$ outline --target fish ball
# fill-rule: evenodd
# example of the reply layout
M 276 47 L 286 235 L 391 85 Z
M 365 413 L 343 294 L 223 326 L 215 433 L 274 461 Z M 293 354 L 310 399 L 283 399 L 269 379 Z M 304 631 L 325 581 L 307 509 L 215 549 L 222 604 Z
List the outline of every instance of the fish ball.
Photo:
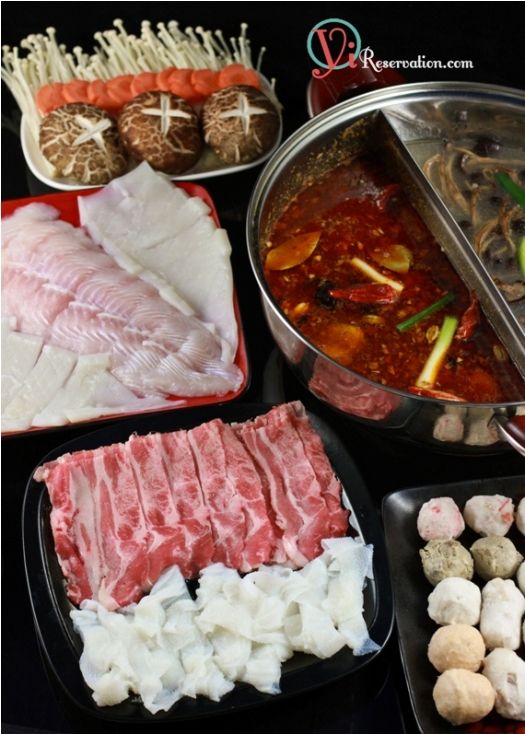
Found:
M 417 527 L 419 534 L 423 540 L 427 541 L 435 539 L 443 539 L 448 540 L 456 538 L 463 532 L 465 525 L 461 512 L 452 498 L 448 497 L 441 497 L 437 498 L 433 498 L 422 505 L 418 514 L 417 523 Z
M 474 567 L 477 574 L 483 579 L 487 581 L 497 577 L 504 578 L 508 578 L 513 577 L 524 557 L 518 552 L 514 544 L 510 539 L 503 537 L 492 535 L 478 539 L 471 547 L 470 550 L 474 560 Z
M 482 673 L 489 679 L 496 693 L 495 707 L 497 712 L 503 717 L 520 721 L 525 721 L 525 662 L 512 650 L 501 648 L 496 648 L 485 659 Z
M 479 495 L 469 499 L 464 506 L 463 515 L 466 524 L 479 535 L 486 536 L 492 535 L 503 536 L 509 531 L 514 519 L 514 504 L 510 498 L 500 495 Z
M 494 706 L 495 700 L 495 692 L 488 678 L 478 673 L 461 669 L 451 669 L 442 673 L 438 678 L 433 690 L 433 699 L 439 714 L 454 725 L 459 725 L 476 722 L 488 715 Z
M 513 580 L 509 579 L 505 580 L 496 578 L 488 582 L 481 591 L 482 599 L 480 622 L 480 630 L 488 649 L 503 648 L 514 650 L 519 648 L 521 640 L 520 626 L 522 617 L 525 610 L 525 597 L 516 586 Z
M 482 664 L 486 649 L 482 634 L 474 627 L 463 624 L 451 624 L 437 629 L 433 635 L 428 646 L 428 657 L 433 666 L 441 673 L 452 668 L 466 669 L 474 672 L 478 671 Z
M 474 565 L 472 557 L 467 549 L 463 547 L 459 541 L 455 540 L 431 540 L 419 551 L 425 576 L 430 583 L 435 586 L 445 578 L 453 576 L 465 578 L 470 580 L 474 572 Z
M 428 598 L 428 613 L 431 619 L 440 625 L 454 624 L 458 623 L 470 625 L 475 625 L 479 622 L 481 606 L 481 592 L 477 585 L 466 579 L 455 577 L 450 577 L 439 582 Z

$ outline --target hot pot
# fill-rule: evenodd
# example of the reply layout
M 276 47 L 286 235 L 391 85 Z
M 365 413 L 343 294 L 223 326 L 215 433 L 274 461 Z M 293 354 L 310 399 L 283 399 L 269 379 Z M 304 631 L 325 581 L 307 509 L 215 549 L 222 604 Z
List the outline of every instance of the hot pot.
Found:
M 324 354 L 304 337 L 290 322 L 273 297 L 265 278 L 261 256 L 261 247 L 276 220 L 294 196 L 313 180 L 341 162 L 359 154 L 374 139 L 373 125 L 378 112 L 386 113 L 403 143 L 411 151 L 415 160 L 437 140 L 461 133 L 467 123 L 480 131 L 497 128 L 502 137 L 510 136 L 513 143 L 525 149 L 525 94 L 517 90 L 480 84 L 431 82 L 397 86 L 373 91 L 339 104 L 305 123 L 282 145 L 265 166 L 253 191 L 247 214 L 247 237 L 250 262 L 260 290 L 265 317 L 274 340 L 292 371 L 314 396 L 351 419 L 389 433 L 394 437 L 423 444 L 453 453 L 476 454 L 502 451 L 509 448 L 509 442 L 519 449 L 525 402 L 453 404 L 449 401 L 415 395 L 374 382 L 343 366 Z M 517 329 L 514 333 L 514 348 L 524 351 L 525 335 Z M 455 430 L 448 433 L 441 430 L 448 420 L 455 424 Z M 523 322 L 523 314 L 509 311 L 508 318 Z M 484 279 L 493 288 L 492 278 L 481 264 Z M 494 314 L 508 307 L 493 303 Z M 417 194 L 425 199 L 424 186 Z M 427 225 L 433 233 L 432 222 L 427 220 Z

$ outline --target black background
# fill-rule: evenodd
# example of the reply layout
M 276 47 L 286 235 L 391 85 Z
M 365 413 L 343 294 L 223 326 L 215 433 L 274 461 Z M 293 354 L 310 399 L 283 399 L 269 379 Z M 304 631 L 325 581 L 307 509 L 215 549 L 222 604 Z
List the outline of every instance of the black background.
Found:
M 54 25 L 61 42 L 91 50 L 95 31 L 108 29 L 115 17 L 123 18 L 128 31 L 138 32 L 140 20 L 178 20 L 182 28 L 188 25 L 222 29 L 226 37 L 238 35 L 240 21 L 246 21 L 255 58 L 260 47 L 267 46 L 262 71 L 269 78 L 276 77 L 278 95 L 283 105 L 285 138 L 307 120 L 305 91 L 313 66 L 306 52 L 306 38 L 313 25 L 329 16 L 348 20 L 359 30 L 364 46 L 371 46 L 377 58 L 414 60 L 420 53 L 430 59 L 472 59 L 474 69 L 438 71 L 410 69 L 403 72 L 407 81 L 442 80 L 477 81 L 524 88 L 525 84 L 523 24 L 517 3 L 365 2 L 250 2 L 111 3 L 107 2 L 2 2 L 2 44 L 16 45 L 27 35 Z M 92 732 L 105 729 L 100 723 L 82 720 L 46 679 L 35 638 L 24 577 L 20 525 L 24 487 L 33 468 L 50 449 L 84 431 L 75 429 L 3 441 L 2 524 L 3 573 L 2 719 L 4 732 L 23 734 L 42 732 Z M 394 639 L 378 661 L 355 680 L 349 679 L 320 691 L 244 715 L 233 715 L 220 722 L 234 732 L 298 731 L 322 733 L 411 732 L 414 727 Z M 337 429 L 355 459 L 379 511 L 381 496 L 397 488 L 458 480 L 525 473 L 525 462 L 514 453 L 474 458 L 438 455 L 424 449 L 386 441 L 382 436 L 341 420 L 305 396 L 292 377 L 284 371 L 286 397 L 300 397 Z M 264 383 L 264 368 L 273 351 L 246 253 L 243 222 L 249 197 L 260 168 L 204 182 L 217 206 L 222 223 L 229 233 L 233 249 L 232 261 L 252 370 L 251 386 L 242 400 L 258 401 L 270 393 Z M 18 138 L 19 113 L 8 91 L 2 86 L 2 200 L 43 193 L 49 190 L 33 177 L 25 165 Z M 177 724 L 177 731 L 213 731 L 220 723 L 210 720 L 187 725 Z

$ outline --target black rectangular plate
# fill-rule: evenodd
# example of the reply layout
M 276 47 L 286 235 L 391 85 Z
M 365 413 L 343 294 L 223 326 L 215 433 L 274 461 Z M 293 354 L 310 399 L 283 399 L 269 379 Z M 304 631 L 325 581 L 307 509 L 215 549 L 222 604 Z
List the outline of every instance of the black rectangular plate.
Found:
M 91 691 L 84 682 L 79 669 L 79 659 L 82 649 L 80 638 L 74 631 L 69 615 L 72 607 L 66 596 L 64 582 L 54 549 L 49 520 L 50 504 L 45 484 L 34 482 L 32 475 L 26 489 L 23 511 L 23 537 L 25 568 L 36 631 L 47 661 L 69 699 L 86 714 L 117 723 L 143 723 L 168 722 L 227 713 L 266 703 L 276 698 L 245 684 L 239 684 L 217 703 L 203 697 L 195 699 L 184 698 L 167 711 L 152 715 L 138 702 L 130 699 L 113 707 L 97 707 L 91 696 Z M 283 664 L 279 699 L 317 688 L 361 669 L 377 656 L 388 640 L 392 630 L 394 617 L 393 604 L 384 540 L 378 511 L 374 507 L 358 470 L 339 439 L 323 421 L 309 413 L 310 420 L 320 435 L 334 470 L 340 479 L 360 535 L 365 542 L 374 546 L 374 580 L 367 583 L 365 591 L 365 618 L 372 638 L 379 646 L 379 652 L 357 657 L 346 647 L 327 661 L 299 653 Z M 152 431 L 170 431 L 190 428 L 215 418 L 230 422 L 244 421 L 268 411 L 272 405 L 232 403 L 172 413 L 143 416 L 77 438 L 55 449 L 40 462 L 49 461 L 65 453 L 125 441 L 131 433 L 145 434 Z
M 525 475 L 504 478 L 484 479 L 447 484 L 425 486 L 392 492 L 383 499 L 383 518 L 394 597 L 395 614 L 401 655 L 409 690 L 412 706 L 420 731 L 426 734 L 463 734 L 469 730 L 467 726 L 452 726 L 436 712 L 432 697 L 432 690 L 438 675 L 427 657 L 427 646 L 437 626 L 427 614 L 427 599 L 433 588 L 423 574 L 419 551 L 425 544 L 417 532 L 417 515 L 423 503 L 434 497 L 452 497 L 461 510 L 471 496 L 499 494 L 511 497 L 516 503 L 525 493 Z M 490 731 L 512 731 L 512 722 L 492 714 L 484 720 L 487 726 L 497 726 Z M 525 538 L 513 525 L 508 535 L 525 557 Z M 458 539 L 468 549 L 479 536 L 467 528 Z M 475 576 L 473 580 L 481 586 L 484 582 Z M 482 729 L 478 727 L 476 731 L 482 734 Z

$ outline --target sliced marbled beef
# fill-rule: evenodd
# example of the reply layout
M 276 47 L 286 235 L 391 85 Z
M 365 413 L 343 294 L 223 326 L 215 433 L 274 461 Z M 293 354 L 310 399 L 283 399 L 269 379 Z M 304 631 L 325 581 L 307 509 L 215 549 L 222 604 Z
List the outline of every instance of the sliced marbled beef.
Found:
M 38 468 L 34 479 L 47 483 L 52 504 L 51 523 L 57 555 L 68 584 L 68 595 L 75 604 L 91 596 L 110 608 L 121 607 L 138 600 L 151 587 L 165 568 L 177 564 L 185 577 L 194 577 L 209 564 L 217 561 L 244 572 L 268 562 L 285 562 L 298 568 L 321 553 L 320 539 L 346 534 L 348 514 L 341 506 L 341 487 L 300 402 L 277 407 L 255 420 L 230 426 L 217 419 L 187 431 L 131 437 L 128 442 L 65 455 Z

